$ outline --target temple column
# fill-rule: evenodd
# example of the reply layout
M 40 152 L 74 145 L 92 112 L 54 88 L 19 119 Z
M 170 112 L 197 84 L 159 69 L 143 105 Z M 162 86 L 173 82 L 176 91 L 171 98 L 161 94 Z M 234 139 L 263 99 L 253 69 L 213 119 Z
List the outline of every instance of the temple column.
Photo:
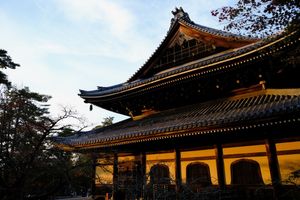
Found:
M 114 199 L 117 198 L 118 186 L 118 154 L 116 153 L 114 153 L 113 169 L 113 195 Z
M 180 193 L 181 188 L 182 184 L 181 167 L 181 154 L 179 149 L 175 149 L 175 165 L 176 187 L 177 198 L 179 198 L 178 196 Z
M 141 185 L 142 183 L 141 187 L 141 191 L 142 189 L 141 194 L 142 198 L 145 198 L 146 184 L 147 184 L 146 181 L 147 181 L 146 178 L 146 154 L 147 153 L 143 152 L 141 154 L 141 176 L 142 180 Z
M 272 184 L 274 188 L 276 197 L 280 196 L 281 184 L 281 177 L 280 173 L 278 160 L 277 156 L 277 152 L 275 143 L 272 139 L 268 139 L 267 141 L 266 139 L 266 147 L 269 164 L 270 172 L 271 174 Z
M 266 142 L 266 149 L 269 163 L 269 167 L 271 175 L 272 184 L 275 185 L 276 185 L 280 184 L 281 180 L 281 178 L 279 166 L 277 155 L 276 145 L 272 139 L 268 139 Z
M 275 199 L 277 199 L 281 192 L 281 176 L 280 171 L 277 154 L 276 146 L 273 140 L 271 139 L 267 139 L 266 142 L 266 148 L 268 160 L 271 177 L 273 187 L 275 191 Z
M 92 157 L 92 169 L 93 177 L 91 183 L 91 194 L 94 195 L 96 194 L 96 186 L 95 182 L 96 172 L 97 163 L 97 159 L 93 154 Z
M 221 144 L 217 144 L 216 146 L 215 144 L 216 157 L 217 171 L 218 179 L 218 183 L 220 188 L 225 188 L 226 183 L 225 180 L 225 173 L 224 166 L 223 153 L 223 149 Z

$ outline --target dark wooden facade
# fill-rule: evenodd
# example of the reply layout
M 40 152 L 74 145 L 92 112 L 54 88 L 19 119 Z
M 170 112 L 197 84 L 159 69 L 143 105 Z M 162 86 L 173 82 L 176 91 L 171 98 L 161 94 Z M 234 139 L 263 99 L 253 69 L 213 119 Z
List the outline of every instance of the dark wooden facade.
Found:
M 82 132 L 69 137 L 55 139 L 57 145 L 66 150 L 92 153 L 98 156 L 95 180 L 96 185 L 95 196 L 108 192 L 115 199 L 282 199 L 300 199 L 299 185 L 300 163 L 300 100 L 299 31 L 293 31 L 261 40 L 244 37 L 202 26 L 191 21 L 187 13 L 181 8 L 175 10 L 169 31 L 160 45 L 144 65 L 125 83 L 109 87 L 99 87 L 93 91 L 81 91 L 80 96 L 88 103 L 116 112 L 130 116 L 131 118 L 110 126 L 86 132 Z

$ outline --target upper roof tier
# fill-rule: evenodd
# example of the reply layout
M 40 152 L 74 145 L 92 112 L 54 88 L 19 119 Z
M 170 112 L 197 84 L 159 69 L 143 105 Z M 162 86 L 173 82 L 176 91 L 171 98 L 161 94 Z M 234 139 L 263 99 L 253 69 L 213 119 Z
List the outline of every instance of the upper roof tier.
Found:
M 84 99 L 86 103 L 91 103 L 106 109 L 126 115 L 140 115 L 142 109 L 149 110 L 158 110 L 171 109 L 170 105 L 164 107 L 151 102 L 148 97 L 147 102 L 141 100 L 141 104 L 148 103 L 147 105 L 139 105 L 135 102 L 134 105 L 128 105 L 128 101 L 136 101 L 141 95 L 152 93 L 155 91 L 180 83 L 195 79 L 200 80 L 202 77 L 218 73 L 229 72 L 243 66 L 248 66 L 253 65 L 259 60 L 267 59 L 271 56 L 279 52 L 283 51 L 291 44 L 299 43 L 299 37 L 297 33 L 284 34 L 262 40 L 242 36 L 210 28 L 194 23 L 182 8 L 177 8 L 172 12 L 174 16 L 171 21 L 171 24 L 166 36 L 158 47 L 145 63 L 127 82 L 109 87 L 99 87 L 95 90 L 89 91 L 80 90 L 80 96 Z M 166 98 L 173 98 L 176 96 L 169 97 L 164 93 L 159 94 L 155 93 L 156 97 L 161 94 L 166 95 Z M 176 94 L 184 96 L 183 92 L 175 92 Z M 200 85 L 200 81 L 194 82 Z M 185 88 L 179 88 L 186 91 Z M 209 89 L 206 84 L 206 89 Z M 181 105 L 174 105 L 174 107 Z M 139 108 L 134 107 L 139 106 Z
M 200 25 L 195 23 L 190 19 L 188 14 L 180 7 L 179 9 L 177 8 L 172 12 L 174 16 L 171 20 L 171 24 L 169 30 L 167 34 L 161 43 L 154 52 L 145 63 L 128 81 L 129 82 L 146 77 L 154 75 L 148 72 L 157 65 L 157 60 L 162 56 L 166 50 L 177 45 L 182 45 L 186 41 L 191 41 L 194 39 L 208 46 L 213 46 L 213 48 L 221 48 L 222 50 L 227 49 L 240 47 L 254 42 L 259 40 L 256 38 L 252 38 L 239 35 L 215 29 Z M 207 52 L 210 54 L 214 54 L 216 52 Z M 208 55 L 206 54 L 200 57 L 205 57 Z M 171 67 L 169 63 L 168 68 Z

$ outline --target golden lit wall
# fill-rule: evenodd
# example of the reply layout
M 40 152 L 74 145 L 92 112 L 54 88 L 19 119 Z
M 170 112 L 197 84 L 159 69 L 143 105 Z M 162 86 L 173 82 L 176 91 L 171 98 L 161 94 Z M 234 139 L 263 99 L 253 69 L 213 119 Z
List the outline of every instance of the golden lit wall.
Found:
M 113 168 L 112 161 L 107 159 L 98 159 L 98 161 L 97 161 L 99 166 L 96 167 L 95 180 L 95 184 L 113 184 Z
M 270 184 L 271 182 L 271 178 L 266 150 L 266 146 L 264 145 L 250 145 L 252 146 L 231 147 L 223 148 L 225 175 L 226 180 L 226 184 L 231 184 L 231 164 L 235 161 L 241 159 L 250 159 L 258 162 L 259 163 L 262 176 L 265 185 L 266 184 Z
M 151 167 L 157 164 L 163 164 L 168 166 L 169 167 L 170 177 L 172 181 L 171 180 L 171 184 L 175 184 L 175 152 L 170 152 L 172 153 L 164 153 L 150 154 L 146 154 L 146 166 L 147 182 L 150 182 L 150 177 L 149 175 Z
M 134 156 L 128 155 L 130 156 L 118 156 L 118 162 L 121 163 L 122 162 L 133 161 L 137 158 Z
M 196 162 L 201 162 L 207 164 L 209 167 L 211 179 L 212 184 L 217 185 L 218 183 L 217 177 L 217 173 L 215 151 L 214 149 L 210 149 L 206 150 L 202 150 L 186 151 L 181 152 L 181 160 L 182 160 L 181 164 L 182 182 L 185 183 L 186 183 L 186 169 L 189 164 Z
M 300 184 L 300 178 L 296 179 L 291 178 L 292 173 L 298 170 L 300 170 L 300 141 L 296 141 L 296 142 L 277 143 L 276 146 L 278 158 L 279 166 L 283 183 L 284 184 L 288 184 L 294 182 L 297 184 Z
M 232 163 L 240 159 L 248 159 L 253 160 L 259 163 L 260 168 L 264 184 L 271 184 L 271 178 L 266 148 L 264 143 L 257 145 L 239 146 L 240 144 L 234 144 L 228 147 L 223 147 L 223 153 L 225 174 L 226 184 L 231 185 L 231 167 Z M 298 184 L 300 184 L 300 179 L 291 179 L 291 174 L 300 169 L 300 141 L 293 142 L 277 142 L 276 145 L 278 159 L 281 176 L 284 183 L 288 183 L 288 181 L 293 181 Z M 217 186 L 218 182 L 217 177 L 216 154 L 215 149 L 211 148 L 212 149 L 185 151 L 181 151 L 181 170 L 182 182 L 186 184 L 186 169 L 189 164 L 199 162 L 207 164 L 209 168 L 212 184 Z M 171 180 L 171 184 L 175 184 L 175 152 L 160 152 L 156 153 L 146 153 L 146 168 L 147 182 L 149 183 L 150 179 L 149 175 L 151 167 L 157 164 L 163 164 L 168 166 Z M 113 156 L 110 161 L 106 159 L 99 159 L 98 162 L 99 166 L 96 167 L 96 184 L 113 184 Z M 119 170 L 123 167 L 128 166 L 125 164 L 132 164 L 135 162 L 141 162 L 141 156 L 118 156 Z
M 119 173 L 121 171 L 128 170 L 132 171 L 134 166 L 134 162 L 136 159 L 136 157 L 134 156 L 119 156 L 118 159 L 118 169 Z

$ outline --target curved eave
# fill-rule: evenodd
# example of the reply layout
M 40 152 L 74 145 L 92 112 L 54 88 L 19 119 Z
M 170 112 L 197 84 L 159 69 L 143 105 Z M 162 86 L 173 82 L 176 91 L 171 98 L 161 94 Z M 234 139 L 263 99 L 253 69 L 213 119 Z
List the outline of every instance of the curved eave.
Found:
M 229 134 L 238 132 L 243 131 L 248 131 L 263 128 L 282 126 L 286 125 L 291 126 L 295 125 L 300 123 L 300 117 L 290 117 L 292 118 L 276 119 L 271 118 L 265 120 L 261 122 L 254 122 L 246 124 L 230 124 L 230 126 L 219 127 L 217 126 L 208 126 L 208 127 L 196 130 L 187 129 L 182 131 L 166 132 L 162 133 L 151 136 L 141 136 L 138 134 L 134 135 L 131 137 L 124 136 L 116 139 L 117 140 L 96 141 L 92 141 L 81 144 L 72 145 L 62 144 L 56 146 L 67 151 L 83 150 L 90 149 L 101 148 L 114 147 L 124 145 L 142 143 L 154 141 L 173 139 L 186 137 L 197 136 L 203 136 L 225 134 Z
M 278 125 L 290 124 L 295 123 L 300 124 L 300 89 L 267 89 L 239 95 L 228 98 L 197 104 L 169 110 L 149 116 L 140 120 L 136 121 L 129 119 L 107 127 L 76 135 L 65 138 L 59 138 L 55 140 L 61 147 L 82 149 L 114 146 L 166 139 L 200 135 L 219 134 Z
M 287 40 L 298 32 L 293 32 L 288 35 L 277 38 L 271 38 L 271 39 L 258 42 L 243 47 L 219 54 L 216 56 L 211 56 L 207 59 L 201 59 L 197 62 L 193 62 L 182 67 L 163 73 L 155 75 L 151 78 L 125 83 L 107 90 L 83 91 L 78 95 L 86 100 L 86 102 L 104 101 L 132 93 L 133 92 L 141 92 L 162 86 L 193 77 L 198 76 L 198 77 L 219 71 L 227 70 L 231 68 L 235 68 L 246 63 L 253 62 L 259 59 L 262 59 L 284 49 L 289 46 L 300 41 L 299 35 L 295 38 Z

